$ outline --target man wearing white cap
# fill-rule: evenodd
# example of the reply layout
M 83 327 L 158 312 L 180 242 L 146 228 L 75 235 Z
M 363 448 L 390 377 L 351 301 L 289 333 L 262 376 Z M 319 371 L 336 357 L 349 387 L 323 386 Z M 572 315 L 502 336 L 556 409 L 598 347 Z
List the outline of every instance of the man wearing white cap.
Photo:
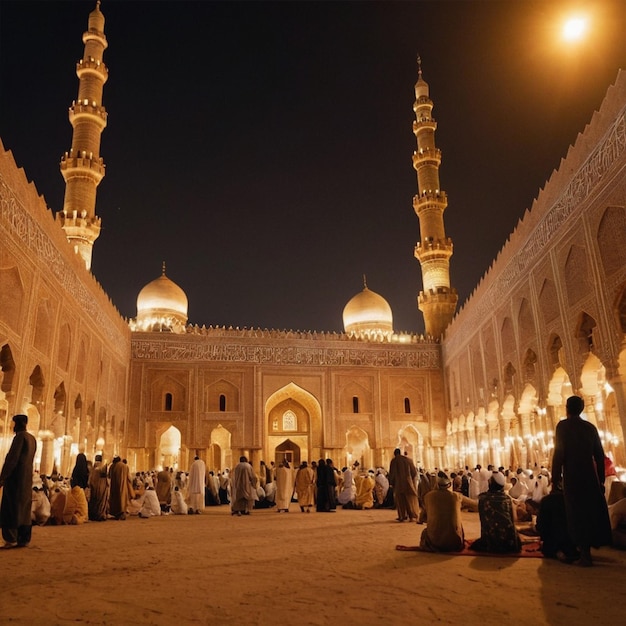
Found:
M 450 490 L 451 480 L 444 472 L 439 472 L 437 477 L 436 488 L 425 495 L 424 501 L 427 517 L 427 526 L 422 533 L 420 543 L 420 548 L 425 551 L 436 552 L 442 552 L 461 551 L 464 546 L 464 533 L 461 520 L 461 508 L 462 498 L 461 494 Z
M 506 553 L 519 553 L 521 549 L 521 541 L 514 524 L 512 503 L 512 499 L 503 491 L 506 481 L 505 476 L 500 472 L 494 471 L 489 481 L 488 491 L 480 494 L 478 507 L 481 525 L 481 537 L 472 543 L 471 549 L 483 552 Z

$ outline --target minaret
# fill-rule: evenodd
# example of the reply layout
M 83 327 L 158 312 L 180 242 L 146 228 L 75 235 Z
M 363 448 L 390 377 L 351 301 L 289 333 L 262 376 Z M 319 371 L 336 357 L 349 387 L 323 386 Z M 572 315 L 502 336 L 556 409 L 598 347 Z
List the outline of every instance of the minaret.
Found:
M 107 114 L 102 102 L 103 86 L 108 77 L 108 71 L 103 62 L 103 54 L 108 45 L 104 32 L 105 19 L 100 10 L 100 0 L 89 16 L 88 27 L 82 38 L 85 45 L 83 58 L 77 63 L 76 72 L 79 79 L 78 97 L 69 109 L 69 119 L 73 129 L 72 147 L 61 159 L 60 167 L 66 186 L 63 210 L 56 215 L 66 233 L 67 238 L 84 261 L 90 270 L 93 245 L 100 232 L 100 218 L 95 214 L 96 190 L 105 173 L 105 167 L 100 154 L 100 136 L 107 123 Z
M 417 140 L 417 150 L 413 154 L 413 166 L 417 173 L 418 193 L 413 199 L 413 207 L 419 219 L 420 231 L 420 240 L 415 247 L 415 256 L 421 264 L 423 289 L 418 296 L 418 306 L 424 316 L 426 334 L 437 338 L 441 336 L 452 319 L 456 308 L 458 297 L 456 290 L 450 287 L 449 262 L 453 252 L 452 240 L 445 235 L 443 215 L 447 205 L 447 197 L 445 192 L 441 190 L 439 180 L 439 167 L 441 163 L 441 151 L 435 147 L 434 137 L 437 124 L 431 115 L 433 103 L 429 96 L 429 87 L 422 77 L 421 60 L 418 56 L 418 80 L 415 86 L 416 100 L 413 107 L 417 119 L 413 123 L 413 131 Z

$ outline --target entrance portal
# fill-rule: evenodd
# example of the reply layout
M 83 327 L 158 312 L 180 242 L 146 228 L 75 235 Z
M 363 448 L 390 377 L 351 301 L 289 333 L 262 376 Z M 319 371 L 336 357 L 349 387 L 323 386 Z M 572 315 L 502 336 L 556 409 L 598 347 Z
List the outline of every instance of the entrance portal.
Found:
M 291 440 L 288 439 L 275 448 L 275 462 L 277 466 L 284 460 L 288 461 L 291 468 L 299 466 L 301 462 L 300 447 Z

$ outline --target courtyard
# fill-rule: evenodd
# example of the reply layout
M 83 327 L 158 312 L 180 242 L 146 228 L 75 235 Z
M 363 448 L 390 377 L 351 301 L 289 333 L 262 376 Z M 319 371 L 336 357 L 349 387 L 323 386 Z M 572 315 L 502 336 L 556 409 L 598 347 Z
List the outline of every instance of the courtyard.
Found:
M 517 625 L 622 623 L 626 553 L 609 548 L 594 551 L 595 566 L 588 570 L 541 558 L 462 556 L 396 551 L 396 544 L 418 545 L 422 525 L 395 522 L 395 510 L 339 510 L 335 513 L 302 514 L 294 502 L 288 515 L 271 509 L 254 511 L 249 517 L 232 517 L 227 506 L 208 508 L 202 515 L 161 517 L 70 526 L 35 527 L 30 548 L 0 552 L 0 624 L 221 624 L 291 625 L 446 624 Z M 466 539 L 480 535 L 477 513 L 463 513 Z

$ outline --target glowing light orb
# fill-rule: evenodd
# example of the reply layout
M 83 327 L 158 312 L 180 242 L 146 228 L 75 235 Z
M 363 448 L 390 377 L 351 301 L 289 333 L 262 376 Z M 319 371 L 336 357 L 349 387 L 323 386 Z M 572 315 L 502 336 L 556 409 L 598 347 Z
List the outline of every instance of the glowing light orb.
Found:
M 568 19 L 563 25 L 562 34 L 563 38 L 567 41 L 573 42 L 581 40 L 585 35 L 588 29 L 588 22 L 585 17 L 577 16 Z

